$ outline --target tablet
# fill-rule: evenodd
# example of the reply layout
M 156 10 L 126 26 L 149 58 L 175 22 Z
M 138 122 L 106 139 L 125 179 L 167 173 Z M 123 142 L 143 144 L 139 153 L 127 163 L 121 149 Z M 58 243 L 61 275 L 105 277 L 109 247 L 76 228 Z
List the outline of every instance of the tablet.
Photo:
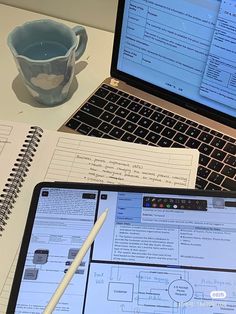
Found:
M 24 313 L 37 314 L 42 313 L 59 283 L 69 267 L 97 218 L 105 209 L 109 208 L 108 216 L 93 245 L 84 258 L 53 313 L 92 314 L 153 314 L 221 314 L 236 313 L 236 192 L 226 192 L 106 185 L 59 183 L 49 183 L 45 182 L 37 185 L 34 191 L 8 306 L 7 313 Z

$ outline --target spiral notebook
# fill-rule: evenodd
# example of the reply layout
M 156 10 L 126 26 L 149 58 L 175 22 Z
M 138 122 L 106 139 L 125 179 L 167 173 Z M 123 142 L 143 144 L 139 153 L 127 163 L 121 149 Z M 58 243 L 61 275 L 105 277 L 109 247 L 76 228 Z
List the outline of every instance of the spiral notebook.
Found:
M 1 265 L 11 265 L 21 240 L 28 211 L 33 188 L 39 181 L 61 181 L 107 183 L 162 186 L 173 187 L 194 188 L 199 154 L 197 150 L 181 149 L 159 148 L 137 144 L 131 144 L 126 142 L 97 138 L 46 130 L 39 127 L 21 123 L 9 122 L 0 120 L 0 229 L 0 250 L 5 252 L 1 259 Z M 8 267 L 0 267 L 0 293 L 9 271 Z

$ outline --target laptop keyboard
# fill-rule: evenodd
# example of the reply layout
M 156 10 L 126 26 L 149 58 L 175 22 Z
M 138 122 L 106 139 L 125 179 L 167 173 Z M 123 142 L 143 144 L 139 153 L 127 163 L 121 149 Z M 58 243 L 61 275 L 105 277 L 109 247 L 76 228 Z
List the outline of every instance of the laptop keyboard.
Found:
M 196 186 L 198 189 L 221 190 L 236 190 L 236 139 L 230 137 L 168 111 L 114 88 L 104 84 L 89 99 L 74 115 L 68 122 L 66 126 L 82 134 L 93 136 L 119 140 L 162 147 L 169 147 L 194 148 L 200 150 L 200 155 Z

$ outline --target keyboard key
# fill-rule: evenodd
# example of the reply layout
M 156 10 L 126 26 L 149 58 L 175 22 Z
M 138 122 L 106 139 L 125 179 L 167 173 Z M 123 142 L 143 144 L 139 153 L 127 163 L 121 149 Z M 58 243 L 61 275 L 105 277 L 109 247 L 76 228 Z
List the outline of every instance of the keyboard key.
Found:
M 206 179 L 209 175 L 211 171 L 208 169 L 202 166 L 199 166 L 198 169 L 197 175 L 202 178 Z
M 176 120 L 170 117 L 166 117 L 166 119 L 165 117 L 162 123 L 164 124 L 164 125 L 172 128 L 175 124 L 176 122 Z
M 98 129 L 103 132 L 105 133 L 109 133 L 110 131 L 113 127 L 111 124 L 104 122 L 102 122 L 102 123 L 99 127 Z
M 210 132 L 210 129 L 207 127 L 202 125 L 198 125 L 198 128 L 203 131 L 206 132 Z
M 222 151 L 217 149 L 215 149 L 211 155 L 212 157 L 220 161 L 223 161 L 226 155 L 227 154 Z
M 188 124 L 190 126 L 196 127 L 199 125 L 197 123 L 191 120 L 186 120 L 186 124 Z
M 222 187 L 228 190 L 230 190 L 235 191 L 236 189 L 236 180 L 233 180 L 229 178 L 227 178 L 223 181 L 222 186 Z
M 212 159 L 208 166 L 209 168 L 215 171 L 220 172 L 220 171 L 223 167 L 223 163 L 214 159 Z
M 132 122 L 137 123 L 141 117 L 141 116 L 135 113 L 131 112 L 130 112 L 128 116 L 127 115 L 126 119 Z
M 150 107 L 154 106 L 150 103 L 143 100 L 140 100 L 139 103 L 145 106 L 146 107 L 152 108 Z
M 103 108 L 109 112 L 113 113 L 120 107 L 115 104 L 110 102 Z
M 208 183 L 208 185 L 206 187 L 207 190 L 217 190 L 215 191 L 220 190 L 221 190 L 221 187 L 220 186 L 213 183 Z
M 183 144 L 187 141 L 188 137 L 187 136 L 183 134 L 178 132 L 173 139 L 175 141 L 181 144 Z
M 154 132 L 160 134 L 158 133 L 162 133 L 161 132 L 164 128 L 164 126 L 158 123 L 154 122 L 153 123 L 150 127 L 150 130 Z
M 236 174 L 236 169 L 235 167 L 231 167 L 227 165 L 223 168 L 223 169 L 221 173 L 229 177 L 233 178 Z
M 210 143 L 213 138 L 213 135 L 210 134 L 205 132 L 202 132 L 198 138 L 199 140 L 206 143 Z
M 133 134 L 125 133 L 121 139 L 121 140 L 130 142 L 134 142 L 136 138 Z
M 159 146 L 164 147 L 170 147 L 173 143 L 173 141 L 169 139 L 163 137 L 163 138 L 160 139 L 158 143 Z
M 154 112 L 153 113 L 150 117 L 150 119 L 151 119 L 157 122 L 161 122 L 164 118 L 165 117 L 164 114 L 163 114 L 159 112 L 156 111 Z
M 151 120 L 147 118 L 144 117 L 140 119 L 139 124 L 139 125 L 144 127 L 147 128 L 152 124 L 152 120 Z
M 161 136 L 153 132 L 150 132 L 146 137 L 145 139 L 154 144 L 158 143 L 157 142 L 161 137 Z
M 102 115 L 101 114 L 100 119 L 105 120 L 103 121 L 109 122 L 115 117 L 114 114 L 104 111 Z
M 204 166 L 205 166 L 209 163 L 210 159 L 208 156 L 201 154 L 200 153 L 199 162 L 200 164 Z
M 225 159 L 225 163 L 234 167 L 236 167 L 236 157 L 231 155 L 227 155 L 227 157 Z
M 118 91 L 117 89 L 110 86 L 111 85 L 103 84 L 102 87 L 107 89 L 107 90 L 111 91 L 115 93 Z
M 99 96 L 103 98 L 104 98 L 108 95 L 109 91 L 108 90 L 101 87 L 101 88 L 98 89 L 95 93 L 95 95 Z
M 139 114 L 143 116 L 148 117 L 155 112 L 153 110 L 149 108 L 143 107 L 139 112 Z
M 83 135 L 88 135 L 88 133 L 93 129 L 89 126 L 84 124 L 82 124 L 78 127 L 77 131 L 80 133 L 85 134 Z
M 193 127 L 189 127 L 187 131 L 186 130 L 186 134 L 190 136 L 195 138 L 199 135 L 201 131 Z
M 188 124 L 187 126 L 186 124 L 181 122 L 177 122 L 175 126 L 174 127 L 175 130 L 179 131 L 184 133 L 187 129 L 188 128 Z
M 142 107 L 143 106 L 136 102 L 131 102 L 131 104 L 127 107 L 128 109 L 137 113 Z
M 210 155 L 213 150 L 213 147 L 212 147 L 208 145 L 203 143 L 199 148 L 200 153 L 202 153 L 206 155 Z
M 127 107 L 131 102 L 132 101 L 126 98 L 122 97 L 117 101 L 117 104 L 123 107 Z
M 102 109 L 95 106 L 91 104 L 87 103 L 81 108 L 81 110 L 90 114 L 96 117 L 98 117 L 102 114 L 103 110 Z
M 120 96 L 112 92 L 110 92 L 106 97 L 107 100 L 115 103 L 120 97 Z
M 215 137 L 210 144 L 215 147 L 221 149 L 223 148 L 226 143 L 226 141 L 222 139 Z
M 80 111 L 80 112 L 75 114 L 74 118 L 78 120 L 80 122 L 82 122 L 86 124 L 91 126 L 92 127 L 96 128 L 100 125 L 102 121 L 99 119 L 91 115 L 86 113 L 87 112 Z
M 137 128 L 137 125 L 131 122 L 127 122 L 123 125 L 122 129 L 131 133 Z
M 218 132 L 219 131 L 212 130 L 209 132 L 215 136 L 220 137 L 220 138 L 223 137 L 223 134 Z
M 200 146 L 201 142 L 195 139 L 191 138 L 189 138 L 185 145 L 190 148 L 195 149 L 196 149 Z
M 67 123 L 66 126 L 71 129 L 76 130 L 77 128 L 80 124 L 80 122 L 74 119 L 70 119 Z
M 163 109 L 163 111 L 162 111 L 165 115 L 169 117 L 173 117 L 174 115 L 175 114 L 171 112 Z
M 135 131 L 134 134 L 138 136 L 138 137 L 145 138 L 148 133 L 148 130 L 142 127 L 138 127 Z
M 136 138 L 134 142 L 139 144 L 143 144 L 147 145 L 149 143 L 147 141 L 141 138 Z
M 96 129 L 92 129 L 89 133 L 90 136 L 101 137 L 102 137 L 103 134 L 104 133 Z
M 176 130 L 175 132 L 174 130 L 167 127 L 162 131 L 162 135 L 170 139 L 176 134 Z
M 220 185 L 224 178 L 222 175 L 215 172 L 212 172 L 208 178 L 208 180 L 218 185 Z
M 120 107 L 116 112 L 116 116 L 117 115 L 120 117 L 125 118 L 130 112 L 130 111 L 124 108 Z
M 115 126 L 120 127 L 125 123 L 125 119 L 115 116 L 111 122 L 111 124 Z
M 117 139 L 121 138 L 124 134 L 126 132 L 116 127 L 115 128 L 114 127 L 110 133 L 110 135 Z
M 119 90 L 118 93 L 119 95 L 124 97 L 127 98 L 128 98 L 129 94 L 128 94 L 125 92 Z
M 233 155 L 236 155 L 236 145 L 235 145 L 231 143 L 227 143 L 225 147 L 224 146 L 224 151 L 225 151 Z
M 204 189 L 208 183 L 207 180 L 203 179 L 204 178 L 197 177 L 196 181 L 196 185 L 195 185 L 197 189 Z
M 138 102 L 139 102 L 140 99 L 132 95 L 128 95 L 130 96 L 128 98 L 133 101 Z
M 226 135 L 224 135 L 223 138 L 224 139 L 229 142 L 234 143 L 236 142 L 235 138 L 230 137 Z
M 109 102 L 106 100 L 101 98 L 96 96 L 97 95 L 93 95 L 88 101 L 88 103 L 93 104 L 101 108 L 102 108 Z

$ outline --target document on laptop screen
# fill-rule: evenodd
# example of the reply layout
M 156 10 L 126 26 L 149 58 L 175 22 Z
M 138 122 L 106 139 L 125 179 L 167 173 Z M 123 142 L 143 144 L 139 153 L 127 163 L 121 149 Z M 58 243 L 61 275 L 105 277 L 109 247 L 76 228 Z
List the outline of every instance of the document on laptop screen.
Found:
M 236 117 L 236 109 L 234 105 L 228 105 L 229 98 L 235 104 L 235 72 L 233 47 L 235 43 L 235 1 L 231 0 L 223 1 L 211 0 L 160 0 L 156 1 L 148 0 L 127 0 L 125 6 L 122 27 L 118 63 L 118 69 L 126 73 L 195 101 L 233 116 Z M 224 86 L 223 96 L 217 87 L 219 82 Z M 218 62 L 213 62 L 213 58 Z
M 236 98 L 236 53 L 235 49 L 236 45 L 236 2 L 232 0 L 222 1 L 212 41 L 205 71 L 200 90 L 201 95 L 218 101 L 231 108 L 235 108 Z
M 236 313 L 236 274 L 235 270 L 236 258 L 233 253 L 236 243 L 236 199 L 219 197 L 196 196 L 175 194 L 161 194 L 103 190 L 99 192 L 92 190 L 77 190 L 42 188 L 26 260 L 15 313 L 38 313 L 42 312 L 58 283 L 66 271 L 93 224 L 96 208 L 99 214 L 109 207 L 109 214 L 103 227 L 95 240 L 94 247 L 89 251 L 58 304 L 55 314 L 65 312 L 91 314 L 117 313 L 216 314 Z

